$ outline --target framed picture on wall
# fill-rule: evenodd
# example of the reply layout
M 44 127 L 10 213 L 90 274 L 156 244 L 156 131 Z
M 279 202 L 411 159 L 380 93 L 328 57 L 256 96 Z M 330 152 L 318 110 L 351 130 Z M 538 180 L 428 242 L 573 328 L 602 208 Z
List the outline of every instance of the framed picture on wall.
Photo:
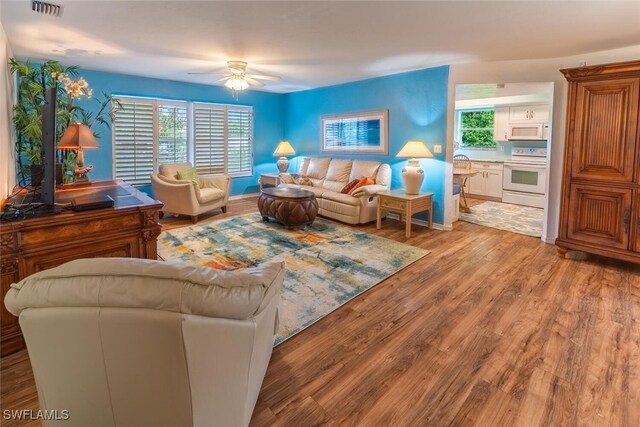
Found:
M 388 110 L 373 111 L 327 115 L 321 117 L 322 144 L 322 151 L 329 153 L 376 154 L 388 155 Z

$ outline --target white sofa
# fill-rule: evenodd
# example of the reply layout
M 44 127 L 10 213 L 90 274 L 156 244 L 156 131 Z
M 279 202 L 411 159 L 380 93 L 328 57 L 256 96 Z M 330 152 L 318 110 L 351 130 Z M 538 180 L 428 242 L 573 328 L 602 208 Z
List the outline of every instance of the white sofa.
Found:
M 19 317 L 35 378 L 41 410 L 67 410 L 70 419 L 43 424 L 84 427 L 119 426 L 155 427 L 170 426 L 245 426 L 249 423 L 272 351 L 274 334 L 277 327 L 277 307 L 285 273 L 283 263 L 275 262 L 238 272 L 225 272 L 185 264 L 126 258 L 80 259 L 33 275 L 12 286 L 5 298 L 5 305 L 11 313 Z
M 323 157 L 304 158 L 299 171 L 299 174 L 310 178 L 313 185 L 279 184 L 283 186 L 306 189 L 313 192 L 318 200 L 319 208 L 318 214 L 349 224 L 363 224 L 376 220 L 377 200 L 376 193 L 380 191 L 388 191 L 391 181 L 391 170 L 390 165 L 375 161 L 358 160 Z M 340 192 L 352 180 L 362 177 L 370 177 L 375 178 L 377 184 L 364 186 L 356 189 L 351 195 Z

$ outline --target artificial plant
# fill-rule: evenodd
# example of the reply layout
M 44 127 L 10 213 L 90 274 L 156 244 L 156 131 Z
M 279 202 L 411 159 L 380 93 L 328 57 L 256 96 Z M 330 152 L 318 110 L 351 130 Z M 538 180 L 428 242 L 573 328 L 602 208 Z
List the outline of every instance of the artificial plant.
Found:
M 42 119 L 45 90 L 50 87 L 57 87 L 56 118 L 56 141 L 60 139 L 66 129 L 72 123 L 81 122 L 93 129 L 95 138 L 99 138 L 100 134 L 92 128 L 96 123 L 110 127 L 115 111 L 120 108 L 120 104 L 104 91 L 101 98 L 94 98 L 98 105 L 96 109 L 92 111 L 74 104 L 76 100 L 84 97 L 92 98 L 92 91 L 85 80 L 78 76 L 79 66 L 64 67 L 56 61 L 47 61 L 41 64 L 33 64 L 29 61 L 21 63 L 12 58 L 9 64 L 11 73 L 17 75 L 18 91 L 18 99 L 14 109 L 13 121 L 16 133 L 16 152 L 18 180 L 22 185 L 26 184 L 30 166 L 41 164 L 43 155 L 42 138 Z M 57 157 L 64 166 L 65 183 L 72 179 L 76 156 L 76 152 L 59 152 Z

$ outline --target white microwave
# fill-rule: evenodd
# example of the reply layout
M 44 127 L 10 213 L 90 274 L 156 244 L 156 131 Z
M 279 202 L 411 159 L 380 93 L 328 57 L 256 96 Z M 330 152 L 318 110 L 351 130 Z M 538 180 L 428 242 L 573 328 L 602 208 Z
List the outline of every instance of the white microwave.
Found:
M 548 123 L 510 123 L 508 126 L 508 140 L 516 140 L 520 141 L 525 140 L 548 140 L 548 135 L 549 127 Z

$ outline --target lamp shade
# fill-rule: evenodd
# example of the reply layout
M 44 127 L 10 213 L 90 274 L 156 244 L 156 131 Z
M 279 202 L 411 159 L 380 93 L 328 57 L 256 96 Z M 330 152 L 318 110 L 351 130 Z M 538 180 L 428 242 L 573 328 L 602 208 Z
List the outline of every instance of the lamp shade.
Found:
M 76 123 L 68 126 L 57 145 L 57 149 L 67 149 L 71 150 L 86 149 L 96 149 L 100 147 L 91 130 L 87 125 L 80 123 Z
M 434 156 L 428 148 L 422 141 L 415 140 L 413 141 L 408 141 L 401 150 L 397 153 L 396 157 L 405 158 L 433 158 Z
M 235 91 L 241 91 L 247 89 L 250 85 L 242 75 L 234 75 L 227 80 L 224 84 L 226 87 Z
M 296 154 L 296 152 L 288 141 L 281 141 L 278 145 L 276 149 L 273 154 L 275 156 L 282 156 L 280 157 L 288 156 L 292 156 Z

